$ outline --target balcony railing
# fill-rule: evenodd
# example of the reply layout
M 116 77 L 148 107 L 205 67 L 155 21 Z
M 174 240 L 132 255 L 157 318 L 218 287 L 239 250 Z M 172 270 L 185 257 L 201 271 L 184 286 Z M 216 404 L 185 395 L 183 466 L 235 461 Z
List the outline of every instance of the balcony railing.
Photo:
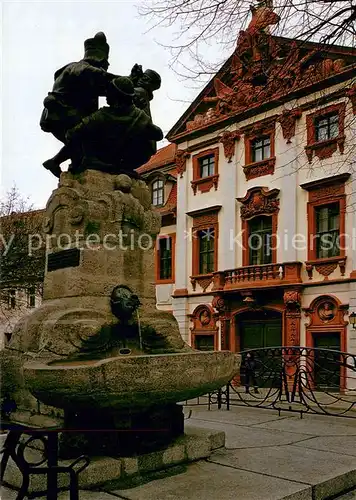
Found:
M 279 284 L 301 283 L 301 262 L 282 263 L 261 265 L 246 266 L 214 273 L 214 290 L 230 289 L 257 286 L 273 286 Z

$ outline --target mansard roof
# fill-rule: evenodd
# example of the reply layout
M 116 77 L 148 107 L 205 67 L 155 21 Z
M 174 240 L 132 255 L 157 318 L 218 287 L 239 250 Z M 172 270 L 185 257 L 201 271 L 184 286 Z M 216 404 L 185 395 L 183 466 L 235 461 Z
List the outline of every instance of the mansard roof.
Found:
M 212 131 L 237 119 L 237 115 L 243 119 L 281 104 L 281 103 L 349 79 L 356 68 L 356 49 L 349 47 L 323 44 L 282 37 L 271 36 L 268 32 L 268 27 L 279 22 L 279 17 L 268 7 L 264 6 L 254 10 L 252 19 L 246 31 L 241 31 L 234 51 L 218 72 L 197 97 L 167 135 L 168 140 L 179 143 L 194 135 L 195 137 L 206 133 L 208 128 Z

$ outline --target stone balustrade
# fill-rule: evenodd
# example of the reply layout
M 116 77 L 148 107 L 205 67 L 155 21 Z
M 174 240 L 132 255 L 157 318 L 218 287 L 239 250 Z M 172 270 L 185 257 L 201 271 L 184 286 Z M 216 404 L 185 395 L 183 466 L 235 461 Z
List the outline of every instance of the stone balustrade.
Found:
M 245 266 L 234 269 L 227 270 L 214 273 L 214 290 L 236 289 L 243 288 L 253 287 L 282 285 L 302 282 L 301 275 L 302 262 L 290 262 L 286 263 L 282 263 L 259 265 L 255 265 Z

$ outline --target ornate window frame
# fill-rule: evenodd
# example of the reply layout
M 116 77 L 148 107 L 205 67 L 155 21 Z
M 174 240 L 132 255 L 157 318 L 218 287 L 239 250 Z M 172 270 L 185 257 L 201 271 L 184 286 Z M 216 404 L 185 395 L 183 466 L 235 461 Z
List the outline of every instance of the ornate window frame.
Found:
M 196 289 L 197 282 L 203 290 L 204 293 L 213 280 L 213 272 L 216 272 L 218 268 L 218 250 L 219 230 L 218 215 L 221 205 L 219 205 L 196 211 L 186 214 L 193 218 L 192 235 L 192 274 L 190 278 L 194 292 Z M 212 273 L 204 274 L 199 274 L 199 239 L 195 236 L 198 231 L 211 229 L 214 229 L 214 270 Z
M 341 352 L 347 352 L 347 327 L 348 323 L 344 318 L 349 308 L 349 304 L 342 304 L 338 298 L 332 295 L 322 295 L 315 298 L 311 303 L 309 307 L 303 308 L 306 317 L 308 318 L 309 322 L 306 326 L 306 347 L 315 348 L 314 337 L 313 333 L 326 335 L 336 333 L 340 333 L 340 348 Z M 333 311 L 333 315 L 328 319 L 323 319 L 319 313 L 320 309 L 325 302 L 327 302 L 332 305 Z M 346 378 L 345 367 L 341 366 L 340 373 L 340 380 L 342 383 L 340 389 L 345 389 L 345 382 Z
M 275 239 L 277 234 L 278 224 L 279 200 L 277 197 L 279 193 L 279 189 L 276 188 L 271 190 L 265 187 L 255 187 L 249 189 L 244 197 L 236 199 L 243 205 L 240 207 L 240 211 L 242 222 L 242 241 L 243 245 L 242 254 L 242 260 L 243 266 L 249 266 L 249 250 L 248 246 L 249 232 L 248 224 L 251 219 L 258 216 L 272 216 L 272 264 L 277 263 L 277 247 Z
M 345 246 L 346 205 L 345 183 L 350 176 L 350 173 L 346 173 L 315 181 L 301 185 L 302 188 L 308 191 L 307 215 L 308 233 L 308 251 L 307 255 L 306 268 L 309 278 L 312 279 L 314 266 L 318 272 L 324 276 L 324 280 L 328 280 L 328 277 L 339 265 L 342 277 L 344 275 L 346 263 Z M 316 253 L 315 237 L 316 233 L 316 213 L 315 208 L 320 206 L 332 204 L 339 203 L 340 221 L 340 236 L 339 240 L 340 244 L 340 252 L 339 256 L 324 258 L 317 258 Z
M 341 155 L 344 151 L 345 135 L 344 127 L 346 106 L 346 102 L 341 102 L 323 108 L 310 114 L 306 115 L 307 141 L 305 148 L 309 163 L 311 163 L 315 154 L 320 160 L 330 158 L 337 149 L 338 147 Z M 322 116 L 326 116 L 334 113 L 338 113 L 338 125 L 339 131 L 338 136 L 322 141 L 316 141 L 316 120 L 321 118 Z
M 218 350 L 218 328 L 216 324 L 217 315 L 211 306 L 206 304 L 199 304 L 195 309 L 192 314 L 188 315 L 193 325 L 190 329 L 191 333 L 191 343 L 192 347 L 196 349 L 196 338 L 200 336 L 212 336 L 214 340 L 214 350 Z M 207 320 L 200 319 L 205 312 Z
M 171 284 L 175 282 L 175 256 L 176 236 L 175 232 L 174 233 L 166 234 L 157 236 L 155 250 L 155 280 L 156 284 Z M 171 278 L 167 279 L 160 279 L 160 251 L 159 240 L 164 239 L 168 239 L 166 238 L 171 238 L 172 256 L 172 273 Z
M 193 180 L 191 181 L 191 185 L 195 196 L 198 190 L 203 193 L 208 192 L 214 187 L 217 191 L 219 176 L 218 172 L 219 156 L 219 147 L 211 148 L 212 149 L 205 150 L 193 156 Z M 200 177 L 200 160 L 205 157 L 210 155 L 214 155 L 214 174 L 206 177 Z
M 244 133 L 245 155 L 245 164 L 243 168 L 247 181 L 248 180 L 267 175 L 273 175 L 274 173 L 276 159 L 275 154 L 275 133 L 277 116 L 271 119 L 263 120 L 243 128 L 240 130 Z M 262 136 L 269 136 L 270 140 L 270 157 L 257 162 L 252 162 L 252 142 Z

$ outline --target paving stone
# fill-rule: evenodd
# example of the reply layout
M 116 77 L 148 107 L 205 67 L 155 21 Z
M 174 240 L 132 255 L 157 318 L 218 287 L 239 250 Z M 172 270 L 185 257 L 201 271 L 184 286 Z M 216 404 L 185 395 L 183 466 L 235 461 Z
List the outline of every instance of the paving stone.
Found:
M 132 489 L 112 491 L 113 493 L 129 500 L 215 500 L 219 498 L 226 500 L 235 500 L 239 498 L 243 500 L 277 500 L 281 499 L 296 500 L 312 500 L 312 492 L 310 486 L 272 477 L 239 470 L 202 461 L 188 466 L 186 472 L 150 482 Z
M 108 493 L 97 491 L 90 491 L 80 490 L 79 495 L 79 500 L 115 500 L 116 497 Z M 18 492 L 14 490 L 7 488 L 3 487 L 0 491 L 1 495 L 0 496 L 1 500 L 16 500 Z M 69 492 L 63 492 L 58 495 L 58 500 L 70 500 Z M 40 499 L 45 500 L 47 496 L 37 497 Z
M 304 434 L 297 434 L 290 432 L 283 432 L 276 430 L 266 429 L 262 429 L 254 427 L 249 427 L 238 425 L 227 425 L 226 423 L 218 422 L 205 421 L 192 418 L 186 421 L 186 429 L 193 425 L 198 425 L 201 427 L 224 431 L 226 435 L 225 441 L 226 445 L 226 448 L 251 448 L 264 446 L 268 446 L 297 443 L 302 439 L 306 439 L 311 436 Z
M 280 418 L 278 415 L 278 411 L 274 410 L 257 409 L 245 407 L 238 407 L 234 406 L 228 411 L 224 409 L 218 410 L 216 409 L 208 410 L 204 407 L 192 407 L 191 417 L 195 419 L 218 422 L 224 422 L 239 425 L 247 426 L 266 422 L 283 420 L 292 416 L 285 411 Z
M 314 436 L 329 435 L 349 435 L 347 436 L 356 435 L 356 421 L 351 423 L 348 419 L 344 419 L 337 417 L 320 417 L 312 418 L 314 417 L 304 418 L 294 417 L 292 418 L 288 418 L 277 420 L 270 422 L 261 423 L 254 425 L 254 428 L 276 429 L 278 430 L 296 433 L 314 435 Z
M 308 449 L 292 445 L 284 445 L 260 449 L 256 448 L 252 449 L 217 451 L 210 457 L 209 461 L 229 466 L 238 469 L 242 469 L 302 483 L 312 485 L 314 490 L 315 500 L 324 499 L 356 486 L 356 459 L 350 456 L 317 450 Z
M 327 451 L 345 455 L 356 456 L 356 436 L 324 436 L 320 437 L 316 437 L 301 441 L 294 444 L 297 446 L 319 450 Z
M 114 496 L 108 493 L 106 493 L 99 491 L 88 491 L 80 490 L 79 495 L 79 500 L 117 500 L 117 497 Z M 58 500 L 70 500 L 70 498 L 69 493 L 65 492 L 66 493 L 63 493 L 58 496 Z
M 0 496 L 1 500 L 16 500 L 16 499 L 18 492 L 5 487 L 1 487 L 0 492 Z

